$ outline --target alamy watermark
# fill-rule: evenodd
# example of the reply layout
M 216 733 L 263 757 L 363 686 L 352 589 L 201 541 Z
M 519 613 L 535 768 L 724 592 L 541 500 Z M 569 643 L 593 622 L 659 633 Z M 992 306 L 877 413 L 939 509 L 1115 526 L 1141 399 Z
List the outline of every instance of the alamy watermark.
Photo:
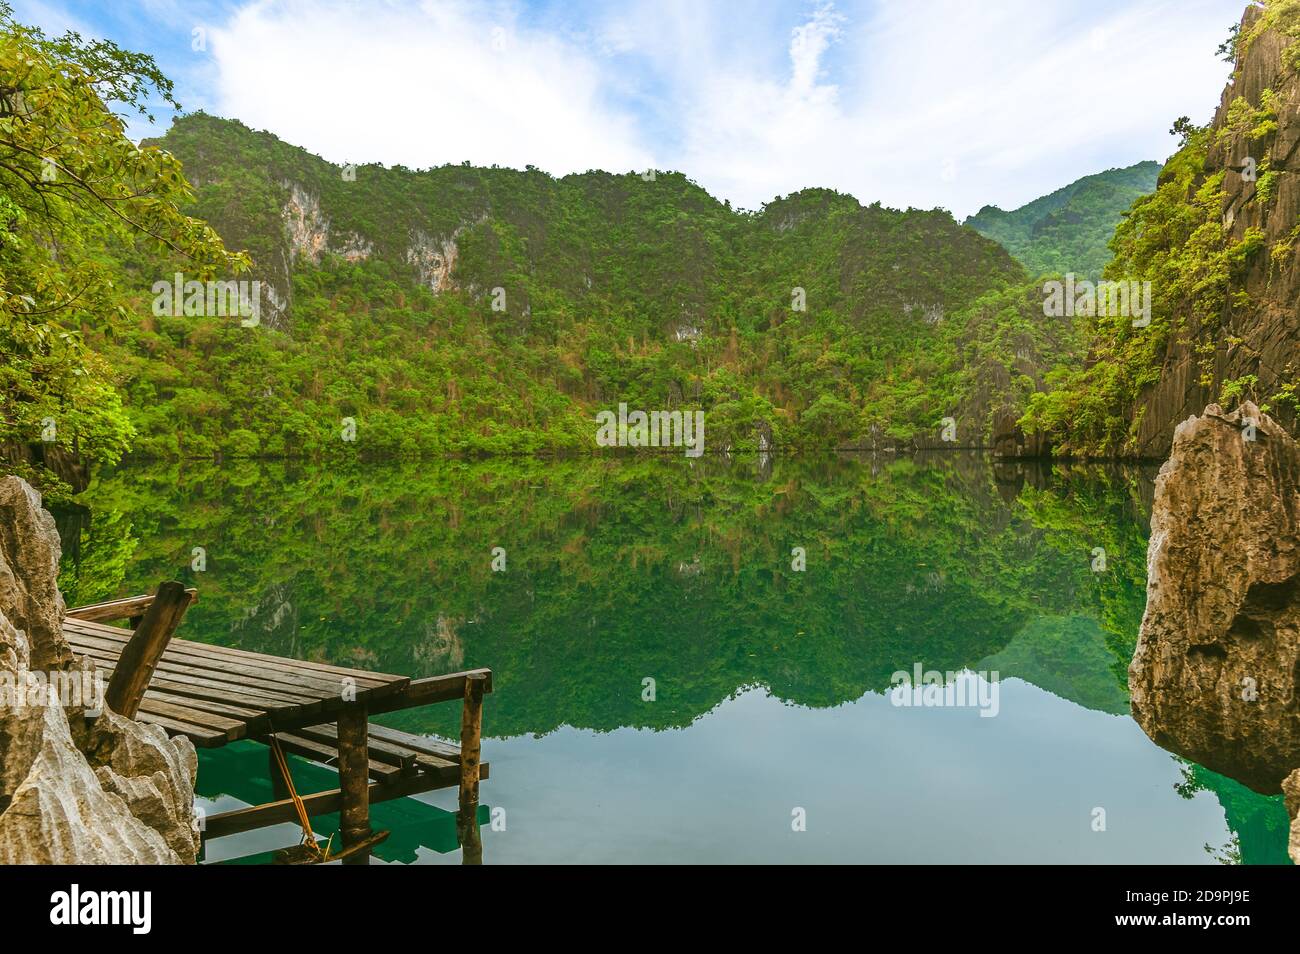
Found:
M 129 926 L 136 935 L 149 934 L 151 929 L 151 892 L 147 890 L 81 890 L 79 884 L 73 883 L 67 891 L 56 891 L 50 895 L 51 912 L 49 916 L 50 924 L 58 926 L 93 925 L 114 925 Z
M 1137 328 L 1149 326 L 1151 318 L 1151 281 L 1078 281 L 1073 273 L 1066 273 L 1064 282 L 1053 279 L 1044 283 L 1043 314 L 1048 317 L 1094 316 L 1131 318 L 1133 327 Z
M 94 718 L 102 714 L 106 689 L 102 674 L 97 670 L 56 670 L 51 672 L 23 670 L 19 672 L 0 671 L 0 708 L 41 708 L 51 705 L 58 705 L 63 708 L 81 708 L 87 716 Z
M 630 447 L 686 447 L 686 457 L 700 457 L 704 450 L 704 412 L 700 410 L 683 412 L 679 410 L 646 412 L 639 410 L 628 411 L 627 403 L 620 402 L 617 413 L 608 409 L 598 412 L 595 419 L 598 425 L 596 443 L 603 447 L 623 446 Z
M 911 673 L 904 670 L 895 671 L 891 677 L 892 688 L 889 693 L 891 704 L 897 707 L 914 707 L 979 708 L 981 717 L 994 717 L 1000 710 L 999 691 L 999 671 L 975 672 L 970 670 L 952 671 L 924 670 L 923 664 L 916 662 Z
M 182 273 L 176 272 L 171 282 L 159 280 L 150 288 L 154 295 L 152 310 L 154 316 L 240 317 L 243 328 L 260 326 L 262 286 L 261 280 L 213 281 L 185 280 Z

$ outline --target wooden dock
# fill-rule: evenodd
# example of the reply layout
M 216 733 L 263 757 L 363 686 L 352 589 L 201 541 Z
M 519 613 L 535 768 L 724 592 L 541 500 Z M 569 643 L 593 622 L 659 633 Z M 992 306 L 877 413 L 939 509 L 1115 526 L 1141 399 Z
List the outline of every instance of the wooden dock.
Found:
M 345 863 L 367 863 L 369 846 L 384 835 L 370 831 L 369 804 L 458 785 L 463 857 L 470 864 L 482 858 L 477 825 L 478 785 L 490 768 L 479 760 L 483 695 L 491 691 L 491 670 L 482 669 L 417 679 L 171 638 L 197 594 L 178 583 L 163 583 L 157 594 L 68 609 L 63 630 L 74 652 L 91 657 L 108 676 L 107 705 L 117 712 L 189 738 L 197 747 L 214 748 L 243 738 L 268 745 L 268 770 L 278 801 L 208 816 L 201 826 L 205 840 L 297 819 L 306 829 L 310 817 L 339 811 Z M 371 715 L 454 700 L 463 702 L 460 747 L 368 723 Z M 285 752 L 338 769 L 339 789 L 299 796 L 286 772 Z M 130 628 L 108 625 L 115 620 L 129 620 Z

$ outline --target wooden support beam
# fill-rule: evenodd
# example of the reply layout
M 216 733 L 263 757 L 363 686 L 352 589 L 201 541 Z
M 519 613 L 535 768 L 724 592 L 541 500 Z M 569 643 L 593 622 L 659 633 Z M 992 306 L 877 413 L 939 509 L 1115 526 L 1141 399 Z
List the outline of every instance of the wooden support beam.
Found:
M 210 815 L 205 820 L 203 839 L 210 840 L 286 822 L 296 822 L 298 816 L 292 799 L 283 799 L 278 801 Z M 376 782 L 369 785 L 368 804 L 378 804 L 389 800 L 449 787 L 458 784 L 455 774 L 420 773 L 413 775 L 403 776 L 392 782 Z M 339 811 L 342 803 L 341 788 L 301 796 L 310 818 Z M 481 764 L 481 780 L 489 777 L 489 764 Z
M 343 850 L 357 846 L 371 834 L 369 814 L 369 792 L 368 717 L 365 704 L 355 703 L 346 707 L 340 712 L 337 725 L 338 767 L 342 797 L 340 813 L 340 827 Z M 369 851 L 359 851 L 345 857 L 344 865 L 364 865 L 369 863 Z
M 378 714 L 463 698 L 465 682 L 470 676 L 482 676 L 485 693 L 492 693 L 491 669 L 477 669 L 469 671 L 412 680 L 398 692 L 384 698 L 367 700 L 370 714 Z
M 462 863 L 467 864 L 482 864 L 482 845 L 477 819 L 480 773 L 480 757 L 483 696 L 487 685 L 487 677 L 483 672 L 466 673 L 464 687 L 461 730 L 461 752 L 459 794 L 458 836 L 462 849 Z
M 106 691 L 105 702 L 113 711 L 128 718 L 134 718 L 161 657 L 192 600 L 182 583 L 169 581 L 161 584 L 155 597 L 146 610 L 139 625 L 123 649 L 112 674 Z

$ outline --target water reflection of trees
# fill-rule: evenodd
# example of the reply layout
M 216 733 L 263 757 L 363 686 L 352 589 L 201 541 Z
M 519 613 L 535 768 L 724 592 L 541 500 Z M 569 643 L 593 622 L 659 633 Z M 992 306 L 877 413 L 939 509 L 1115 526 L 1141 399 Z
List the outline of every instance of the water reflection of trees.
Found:
M 485 664 L 496 672 L 491 731 L 497 736 L 548 732 L 564 724 L 594 729 L 683 727 L 745 686 L 761 685 L 793 704 L 830 707 L 888 687 L 890 674 L 917 661 L 936 669 L 996 668 L 1091 709 L 1127 712 L 1126 671 L 1145 602 L 1145 554 L 1153 471 L 1092 466 L 997 464 L 975 454 L 933 453 L 912 458 L 855 455 L 620 459 L 615 460 L 443 462 L 419 468 L 313 469 L 281 463 L 133 468 L 100 479 L 83 498 L 85 513 L 65 520 L 64 580 L 71 603 L 142 591 L 171 576 L 193 581 L 203 594 L 186 619 L 186 636 L 269 652 L 422 675 Z M 453 734 L 452 715 L 429 709 L 405 713 L 404 728 Z M 206 547 L 208 572 L 189 570 L 192 547 Z M 507 572 L 491 572 L 491 549 L 507 550 Z M 642 679 L 656 679 L 657 703 L 642 701 Z M 806 571 L 791 569 L 795 545 L 806 549 Z M 1106 572 L 1093 572 L 1091 553 L 1106 551 Z

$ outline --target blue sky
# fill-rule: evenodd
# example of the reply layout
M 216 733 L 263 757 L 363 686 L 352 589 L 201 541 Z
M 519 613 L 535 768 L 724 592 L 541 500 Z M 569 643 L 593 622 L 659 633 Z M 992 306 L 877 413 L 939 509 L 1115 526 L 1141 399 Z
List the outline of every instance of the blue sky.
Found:
M 530 163 L 558 175 L 589 169 L 679 169 L 721 198 L 748 209 L 803 187 L 826 186 L 895 207 L 946 208 L 963 217 L 990 203 L 1010 209 L 1091 172 L 1168 156 L 1175 143 L 1166 130 L 1181 114 L 1203 123 L 1211 117 L 1230 69 L 1214 52 L 1242 11 L 1244 0 L 840 0 L 829 2 L 670 0 L 496 2 L 361 0 L 13 0 L 18 19 L 56 33 L 70 28 L 152 54 L 174 83 L 183 108 L 237 118 L 337 162 L 381 162 L 418 168 L 463 161 L 519 167 Z M 136 138 L 160 132 L 136 121 L 130 130 Z M 163 129 L 172 117 L 166 108 L 156 114 Z

